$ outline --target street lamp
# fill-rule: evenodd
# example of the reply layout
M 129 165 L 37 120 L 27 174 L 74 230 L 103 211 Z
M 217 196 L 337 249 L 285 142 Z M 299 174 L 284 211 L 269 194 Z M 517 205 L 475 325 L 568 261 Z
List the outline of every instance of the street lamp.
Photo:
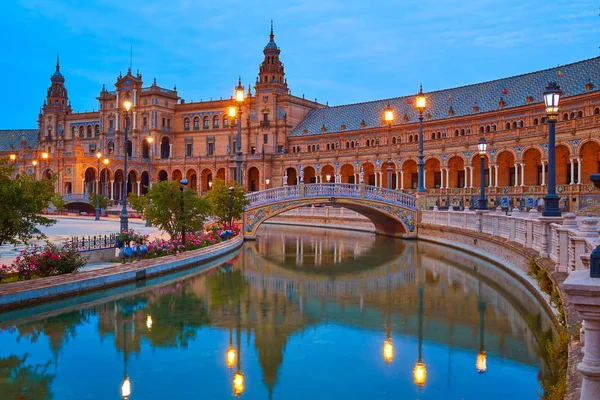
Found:
M 95 219 L 97 221 L 101 220 L 100 219 L 99 195 L 100 189 L 99 191 L 100 185 L 100 165 L 102 154 L 99 150 L 96 154 L 97 160 L 97 177 L 98 175 L 96 190 Z
M 394 120 L 394 112 L 389 103 L 388 104 L 384 112 L 384 123 L 386 123 L 388 127 L 388 152 L 387 169 L 386 167 L 387 174 L 387 178 L 388 188 L 392 190 L 392 173 L 391 160 L 392 162 L 391 155 L 391 130 L 392 124 Z
M 558 116 L 559 103 L 562 92 L 556 82 L 550 82 L 543 93 L 546 108 L 547 120 L 549 125 L 548 146 L 548 191 L 544 199 L 545 208 L 542 214 L 545 217 L 561 217 L 561 212 L 559 206 L 560 197 L 556 193 L 556 176 L 555 153 L 555 126 Z
M 128 140 L 129 118 L 129 112 L 132 106 L 132 103 L 130 99 L 126 98 L 123 102 L 123 106 L 125 110 L 125 127 L 123 147 L 124 149 L 124 169 L 122 201 L 122 208 L 120 216 L 120 229 L 122 233 L 128 231 L 128 223 L 127 200 L 127 190 L 128 172 L 127 168 L 128 152 Z
M 184 215 L 184 191 L 185 187 L 188 183 L 188 179 L 183 179 L 181 180 L 180 181 L 180 186 L 179 188 L 181 193 L 180 195 L 181 217 L 181 227 L 182 245 L 184 246 L 184 250 L 185 250 L 186 242 L 185 234 L 186 236 L 185 227 L 185 221 L 186 219 Z
M 484 317 L 486 309 L 486 304 L 482 297 L 481 288 L 482 284 L 480 280 L 479 285 L 479 291 L 478 308 L 480 319 L 480 333 L 479 331 L 480 339 L 480 346 L 476 361 L 476 368 L 479 373 L 484 373 L 487 369 L 487 358 L 486 353 L 484 349 Z
M 268 187 L 270 183 L 270 178 L 266 178 L 265 181 L 266 187 L 268 190 Z
M 326 177 L 326 181 L 329 183 L 331 178 L 331 174 L 329 173 L 328 173 L 324 176 Z
M 418 193 L 425 193 L 424 180 L 424 170 L 423 139 L 423 113 L 426 107 L 426 97 L 422 91 L 422 84 L 420 90 L 415 99 L 415 106 L 419 114 L 419 145 L 418 168 Z
M 208 184 L 209 188 L 210 191 L 212 188 L 213 183 L 212 180 L 209 180 Z
M 49 156 L 49 153 L 46 152 L 42 152 L 41 155 L 42 160 L 44 160 L 44 168 L 43 173 L 41 178 L 42 180 L 46 178 L 46 173 Z
M 478 150 L 480 157 L 480 190 L 481 190 L 478 207 L 479 210 L 487 210 L 487 200 L 485 196 L 485 176 L 484 178 L 485 169 L 484 165 L 485 161 L 485 157 L 487 153 L 487 142 L 485 138 L 481 137 L 478 143 Z
M 241 83 L 241 76 L 238 81 L 238 85 L 235 89 L 234 96 L 237 107 L 237 111 L 233 106 L 229 108 L 229 117 L 234 119 L 237 115 L 238 123 L 237 129 L 236 148 L 235 150 L 236 154 L 236 180 L 241 187 L 242 183 L 242 157 L 241 142 L 242 138 L 241 134 L 242 114 L 242 105 L 244 102 L 244 88 Z
M 422 350 L 423 328 L 424 299 L 424 270 L 420 263 L 420 259 L 418 259 L 419 276 L 418 291 L 418 360 L 413 371 L 414 382 L 417 386 L 422 387 L 425 385 L 427 372 L 425 364 L 422 361 Z
M 9 157 L 11 161 L 16 161 L 17 156 L 15 155 L 17 154 L 10 154 Z
M 37 172 L 37 167 L 38 161 L 33 159 L 32 164 L 34 168 L 33 175 L 35 181 L 37 177 L 36 178 Z

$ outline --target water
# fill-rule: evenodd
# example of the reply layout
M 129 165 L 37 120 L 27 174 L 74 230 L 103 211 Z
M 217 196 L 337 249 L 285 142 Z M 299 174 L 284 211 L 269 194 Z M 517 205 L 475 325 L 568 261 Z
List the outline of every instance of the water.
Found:
M 496 267 L 466 254 L 428 243 L 379 238 L 369 234 L 307 228 L 263 226 L 259 241 L 246 243 L 239 253 L 225 262 L 215 260 L 216 268 L 190 270 L 148 281 L 141 285 L 130 285 L 0 315 L 0 399 L 122 399 L 123 383 L 130 386 L 130 399 L 225 399 L 233 397 L 236 372 L 239 391 L 243 376 L 243 397 L 250 399 L 380 399 L 535 399 L 541 390 L 538 378 L 547 372 L 537 343 L 551 330 L 551 321 L 537 300 L 518 283 Z M 426 372 L 422 387 L 414 383 L 414 370 L 420 356 Z M 476 360 L 483 349 L 487 357 L 484 373 L 476 371 Z M 230 369 L 225 355 L 232 355 Z M 383 357 L 386 342 L 389 359 Z

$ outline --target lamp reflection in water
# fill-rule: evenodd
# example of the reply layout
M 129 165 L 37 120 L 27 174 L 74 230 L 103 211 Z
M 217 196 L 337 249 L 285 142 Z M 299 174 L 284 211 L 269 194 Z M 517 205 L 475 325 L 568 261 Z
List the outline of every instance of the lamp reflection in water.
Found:
M 124 334 L 123 335 L 124 340 L 123 344 L 124 348 L 124 378 L 123 382 L 121 386 L 121 395 L 124 400 L 128 400 L 131 393 L 131 383 L 127 373 L 127 348 L 126 350 L 127 345 L 126 322 L 124 322 L 123 325 L 124 329 L 123 330 Z
M 146 321 L 146 325 L 148 330 L 151 330 L 153 323 L 152 317 L 149 315 L 148 314 Z
M 241 371 L 241 350 L 240 346 L 241 338 L 241 330 L 239 324 L 239 319 L 238 321 L 238 329 L 236 329 L 236 346 L 238 350 L 237 365 L 236 372 L 233 378 L 233 390 L 235 397 L 239 396 L 244 393 L 245 387 L 245 379 L 243 374 Z M 239 314 L 240 310 L 238 306 L 238 320 L 239 318 Z
M 420 263 L 420 259 L 418 258 L 419 265 L 418 268 L 419 272 L 418 295 L 418 360 L 413 370 L 414 382 L 417 386 L 422 387 L 425 385 L 426 381 L 427 372 L 425 364 L 422 361 L 422 350 L 423 328 L 423 316 L 424 278 L 424 270 Z
M 386 326 L 386 339 L 384 343 L 383 349 L 383 353 L 384 361 L 388 364 L 393 361 L 394 353 L 394 347 L 391 338 L 391 303 L 390 288 L 391 284 L 388 279 L 387 296 L 387 304 L 388 308 Z
M 484 316 L 486 309 L 486 304 L 482 297 L 482 284 L 480 280 L 479 283 L 478 309 L 480 319 L 480 330 L 479 334 L 480 338 L 480 345 L 479 352 L 477 356 L 476 364 L 476 368 L 479 373 L 484 373 L 487 369 L 487 358 L 486 353 L 484 349 Z
M 232 331 L 230 327 L 229 334 L 229 346 L 226 352 L 226 360 L 228 368 L 232 369 L 235 365 L 237 356 L 235 348 L 233 347 L 232 340 Z

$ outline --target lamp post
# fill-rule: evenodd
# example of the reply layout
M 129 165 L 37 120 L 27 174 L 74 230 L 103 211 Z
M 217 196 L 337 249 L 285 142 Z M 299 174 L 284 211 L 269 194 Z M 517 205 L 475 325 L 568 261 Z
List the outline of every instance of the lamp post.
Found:
M 485 138 L 481 137 L 478 143 L 478 150 L 480 157 L 480 197 L 478 201 L 478 210 L 487 210 L 487 200 L 485 196 L 485 157 L 487 153 L 487 142 Z
M 270 178 L 266 178 L 265 180 L 266 188 L 268 189 L 270 182 Z
M 418 193 L 425 193 L 424 180 L 424 168 L 423 141 L 423 113 L 426 107 L 426 97 L 422 91 L 422 84 L 420 90 L 415 99 L 415 106 L 419 114 L 419 145 L 418 168 Z
M 548 188 L 547 194 L 544 198 L 545 209 L 542 214 L 545 217 L 561 217 L 561 212 L 559 206 L 560 197 L 556 193 L 556 176 L 555 153 L 555 126 L 558 116 L 559 103 L 562 92 L 556 82 L 550 82 L 543 93 L 546 109 L 547 118 L 549 126 L 548 145 Z
M 236 180 L 241 187 L 242 185 L 242 156 L 241 143 L 242 105 L 244 101 L 244 88 L 241 83 L 241 78 L 239 78 L 238 85 L 235 89 L 235 101 L 236 105 L 229 107 L 228 111 L 228 115 L 234 122 L 236 117 L 238 121 L 236 143 L 235 154 L 236 152 Z
M 391 130 L 392 124 L 394 120 L 394 112 L 389 103 L 388 104 L 384 112 L 384 123 L 386 123 L 388 128 L 388 152 L 387 169 L 386 167 L 387 174 L 387 178 L 388 188 L 392 190 L 392 169 L 391 164 L 392 160 L 391 155 Z
M 229 227 L 231 231 L 232 229 L 232 221 L 233 201 L 233 197 L 234 187 L 232 186 L 233 187 L 229 187 L 229 217 L 228 219 L 229 223 Z
M 99 205 L 100 179 L 100 165 L 102 154 L 99 150 L 96 154 L 97 160 L 97 176 L 98 176 L 96 189 L 95 214 L 95 220 L 98 221 L 100 220 L 100 209 Z
M 42 180 L 46 178 L 46 173 L 49 156 L 49 153 L 45 152 L 41 152 L 41 157 L 44 161 L 44 170 L 42 171 L 43 173 L 41 178 Z
M 181 217 L 181 228 L 182 244 L 184 247 L 184 251 L 185 249 L 186 241 L 185 234 L 186 236 L 185 225 L 185 221 L 186 219 L 184 215 L 184 192 L 185 188 L 188 183 L 188 179 L 183 179 L 181 180 L 180 181 L 180 186 L 179 188 L 181 193 L 180 194 Z
M 128 172 L 127 168 L 128 154 L 128 139 L 129 117 L 129 112 L 132 106 L 132 102 L 127 97 L 123 102 L 123 106 L 125 110 L 125 127 L 123 147 L 124 149 L 124 172 L 123 183 L 122 204 L 122 208 L 120 216 L 120 228 L 121 232 L 128 231 L 128 223 L 127 200 L 127 190 Z

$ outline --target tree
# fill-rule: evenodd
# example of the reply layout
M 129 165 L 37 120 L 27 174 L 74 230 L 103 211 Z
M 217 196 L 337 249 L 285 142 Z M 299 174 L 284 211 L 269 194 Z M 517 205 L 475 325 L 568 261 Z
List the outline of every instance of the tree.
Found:
M 185 227 L 185 232 L 197 232 L 203 230 L 205 221 L 210 211 L 210 207 L 206 199 L 198 197 L 196 193 L 189 189 L 183 190 L 183 199 L 184 209 L 183 214 L 181 208 L 181 194 L 178 183 L 173 181 L 162 181 L 154 184 L 145 197 L 150 200 L 150 204 L 146 206 L 146 217 L 154 227 L 156 226 L 165 231 L 174 239 L 180 239 L 182 228 Z
M 217 218 L 220 224 L 224 226 L 229 225 L 230 211 L 230 187 L 234 188 L 231 194 L 232 200 L 231 215 L 233 219 L 241 219 L 243 215 L 244 209 L 249 203 L 245 196 L 245 190 L 235 181 L 226 181 L 218 179 L 213 180 L 212 188 L 205 196 L 211 207 L 211 214 Z
M 145 214 L 146 212 L 146 208 L 148 200 L 145 196 L 138 196 L 138 195 L 134 193 L 129 193 L 127 199 L 130 204 L 132 209 L 135 211 Z
M 66 210 L 67 202 L 59 193 L 55 193 L 51 200 L 52 205 L 54 206 L 56 210 L 59 214 Z
M 46 236 L 41 232 L 40 227 L 50 226 L 57 221 L 40 215 L 49 204 L 54 194 L 53 184 L 54 179 L 35 180 L 32 176 L 21 175 L 13 179 L 14 171 L 14 166 L 5 159 L 0 159 L 0 246 L 6 243 L 17 244 L 21 243 L 25 244 L 32 238 L 42 238 Z
M 98 197 L 98 204 L 100 209 L 107 209 L 110 203 L 109 202 L 108 198 L 104 195 L 103 194 L 89 193 L 88 198 L 90 203 L 94 208 L 96 205 L 96 197 Z

